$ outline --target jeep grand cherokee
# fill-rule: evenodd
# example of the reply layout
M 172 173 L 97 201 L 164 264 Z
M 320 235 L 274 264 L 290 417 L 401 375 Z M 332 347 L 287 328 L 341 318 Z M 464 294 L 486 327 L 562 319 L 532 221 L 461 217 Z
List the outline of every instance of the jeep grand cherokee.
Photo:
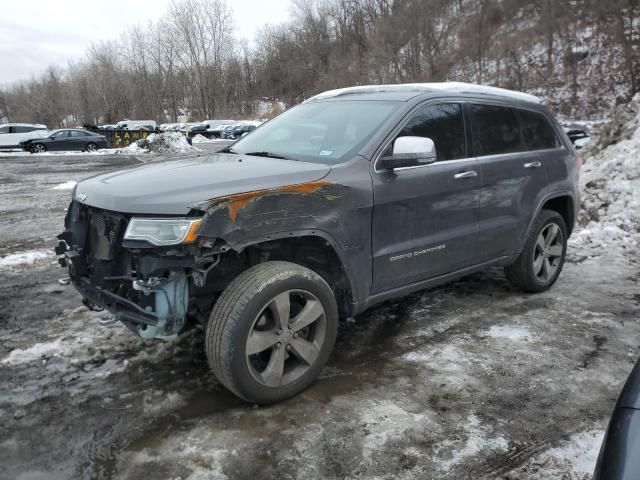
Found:
M 57 251 L 84 303 L 91 308 L 106 308 L 140 337 L 170 339 L 196 324 L 206 329 L 206 353 L 213 372 L 223 385 L 247 401 L 264 404 L 279 401 L 298 393 L 312 383 L 326 363 L 334 345 L 339 317 L 353 316 L 377 303 L 494 266 L 503 266 L 510 283 L 528 292 L 541 292 L 551 287 L 560 275 L 579 203 L 577 188 L 580 160 L 566 135 L 536 97 L 506 90 L 458 83 L 356 87 L 321 93 L 266 123 L 218 154 L 156 163 L 93 177 L 76 185 Z

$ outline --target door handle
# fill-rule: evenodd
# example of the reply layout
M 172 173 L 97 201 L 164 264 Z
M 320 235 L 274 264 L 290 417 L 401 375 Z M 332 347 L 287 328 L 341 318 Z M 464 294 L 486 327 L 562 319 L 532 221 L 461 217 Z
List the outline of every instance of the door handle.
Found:
M 476 171 L 464 171 L 466 172 L 461 172 L 454 175 L 455 180 L 456 179 L 462 179 L 476 177 L 479 175 Z
M 539 161 L 533 161 L 535 162 L 526 163 L 524 164 L 524 168 L 538 168 L 542 166 L 542 163 Z

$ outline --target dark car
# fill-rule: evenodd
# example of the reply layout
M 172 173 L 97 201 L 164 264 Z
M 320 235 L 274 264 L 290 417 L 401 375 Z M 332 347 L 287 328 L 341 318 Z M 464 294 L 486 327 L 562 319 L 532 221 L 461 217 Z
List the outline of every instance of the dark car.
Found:
M 257 127 L 254 125 L 248 125 L 237 125 L 228 130 L 223 131 L 223 138 L 233 140 L 241 138 L 244 134 L 252 131 Z
M 635 480 L 640 479 L 640 359 L 633 369 L 618 399 L 604 438 L 594 473 L 593 480 Z
M 32 153 L 42 153 L 48 151 L 85 151 L 90 152 L 95 151 L 101 148 L 106 148 L 107 144 L 105 136 L 82 129 L 60 129 L 51 131 L 47 137 L 26 140 L 20 143 L 21 148 Z
M 293 396 L 314 382 L 330 356 L 337 335 L 338 318 L 357 315 L 373 305 L 492 267 L 502 265 L 511 284 L 530 293 L 548 290 L 559 277 L 577 213 L 580 160 L 566 135 L 538 98 L 522 93 L 458 83 L 357 87 L 323 93 L 283 113 L 217 154 L 149 164 L 84 180 L 75 186 L 57 253 L 88 308 L 105 308 L 142 338 L 172 339 L 193 325 L 206 329 L 205 348 L 214 375 L 229 389 L 249 402 L 271 403 Z

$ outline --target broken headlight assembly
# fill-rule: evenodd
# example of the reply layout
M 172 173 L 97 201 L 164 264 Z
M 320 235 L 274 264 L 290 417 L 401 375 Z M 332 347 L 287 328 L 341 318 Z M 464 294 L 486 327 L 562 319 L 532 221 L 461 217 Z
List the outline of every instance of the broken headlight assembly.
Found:
M 201 219 L 177 218 L 173 219 L 143 218 L 138 218 L 134 217 L 130 221 L 127 227 L 124 237 L 125 240 L 135 240 L 146 241 L 157 246 L 164 246 L 181 244 L 186 243 L 193 243 L 197 237 L 197 233 L 201 223 Z

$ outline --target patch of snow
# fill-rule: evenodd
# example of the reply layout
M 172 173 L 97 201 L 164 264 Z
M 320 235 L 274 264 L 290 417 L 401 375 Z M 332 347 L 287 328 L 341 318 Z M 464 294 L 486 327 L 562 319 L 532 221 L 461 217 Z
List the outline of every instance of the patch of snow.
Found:
M 550 449 L 546 453 L 557 461 L 569 465 L 572 472 L 580 474 L 589 474 L 593 472 L 604 436 L 604 432 L 599 430 L 593 430 L 582 432 L 572 435 L 569 441 L 559 447 Z
M 376 451 L 384 448 L 385 444 L 391 440 L 396 440 L 402 438 L 409 429 L 424 429 L 424 423 L 429 419 L 423 414 L 409 412 L 391 401 L 384 400 L 382 401 L 372 401 L 362 412 L 361 420 L 366 430 L 363 445 L 364 455 L 369 458 Z
M 556 447 L 547 450 L 530 459 L 518 469 L 511 472 L 512 478 L 525 478 L 529 480 L 546 480 L 552 478 L 563 478 L 581 480 L 590 480 L 593 472 L 604 436 L 604 430 L 590 430 L 573 434 L 569 440 Z
M 77 182 L 75 181 L 67 181 L 67 182 L 60 184 L 57 185 L 51 188 L 53 190 L 69 190 L 73 189 L 76 186 Z
M 520 341 L 529 339 L 533 336 L 526 328 L 509 326 L 507 325 L 493 325 L 490 329 L 482 333 L 482 336 L 494 338 L 505 339 L 516 341 Z
M 455 449 L 457 441 L 451 440 L 446 440 L 440 444 L 440 450 L 447 450 L 452 449 L 451 455 L 439 460 L 438 464 L 444 471 L 448 471 L 453 467 L 468 458 L 473 457 L 482 452 L 486 452 L 492 450 L 499 450 L 503 451 L 507 449 L 509 445 L 507 439 L 500 435 L 489 437 L 487 428 L 482 426 L 478 418 L 474 415 L 470 415 L 467 419 L 467 423 L 463 427 L 466 437 L 463 445 L 459 448 Z
M 59 353 L 62 347 L 62 342 L 60 338 L 52 341 L 43 343 L 38 343 L 26 349 L 13 349 L 0 363 L 4 365 L 16 365 L 40 360 L 44 356 L 51 356 Z
M 44 260 L 50 259 L 53 255 L 53 251 L 47 251 L 34 250 L 15 253 L 0 258 L 0 268 L 4 267 L 9 268 L 24 265 L 29 265 L 37 263 Z

